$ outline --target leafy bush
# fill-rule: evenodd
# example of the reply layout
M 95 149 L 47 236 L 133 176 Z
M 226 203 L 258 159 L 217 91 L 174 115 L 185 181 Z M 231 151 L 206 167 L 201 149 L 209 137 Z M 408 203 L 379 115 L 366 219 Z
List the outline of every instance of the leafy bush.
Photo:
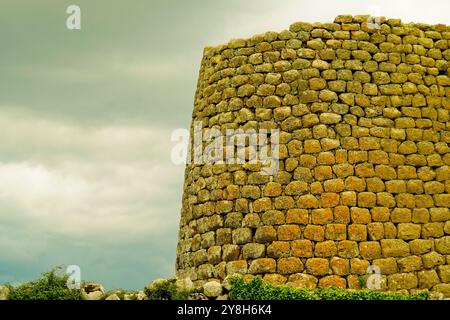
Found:
M 334 287 L 326 287 L 317 289 L 318 294 L 321 300 L 428 300 L 428 292 L 422 292 L 414 294 L 409 294 L 390 292 L 383 292 L 371 290 L 350 290 L 342 289 Z
M 149 300 L 186 300 L 191 292 L 184 290 L 179 290 L 176 284 L 176 279 L 169 279 L 159 283 L 157 283 L 150 287 L 145 287 L 144 291 L 147 296 Z
M 313 291 L 305 288 L 288 286 L 275 286 L 263 281 L 260 277 L 256 277 L 247 283 L 241 278 L 236 278 L 231 281 L 232 289 L 229 294 L 230 299 L 235 300 L 317 300 L 318 298 L 317 294 Z
M 283 285 L 276 286 L 263 281 L 260 277 L 256 277 L 247 283 L 241 278 L 232 279 L 232 289 L 229 294 L 230 299 L 235 300 L 428 300 L 428 292 L 422 292 L 410 295 L 408 294 L 383 292 L 368 290 L 352 290 L 342 289 L 335 287 L 328 287 L 313 289 Z
M 30 281 L 17 286 L 9 286 L 11 292 L 9 296 L 9 300 L 81 300 L 81 291 L 68 289 L 66 284 L 69 276 L 60 272 L 62 268 L 55 268 L 52 270 L 42 274 L 40 278 L 34 281 Z

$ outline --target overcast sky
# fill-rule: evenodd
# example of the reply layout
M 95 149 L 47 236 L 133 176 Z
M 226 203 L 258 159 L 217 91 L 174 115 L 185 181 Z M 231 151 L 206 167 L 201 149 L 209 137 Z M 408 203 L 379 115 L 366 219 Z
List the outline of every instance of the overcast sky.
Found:
M 81 267 L 82 279 L 99 281 L 110 289 L 117 288 L 140 289 L 154 278 L 173 276 L 184 168 L 170 163 L 170 134 L 174 129 L 189 127 L 201 54 L 205 46 L 224 43 L 233 38 L 246 37 L 271 30 L 280 32 L 296 21 L 331 22 L 337 14 L 379 14 L 387 17 L 402 18 L 404 22 L 449 23 L 449 1 L 375 1 L 213 0 L 138 0 L 128 1 L 96 0 L 48 1 L 1 0 L 0 8 L 0 282 L 19 282 L 35 278 L 53 266 L 75 264 Z M 67 7 L 71 4 L 80 5 L 82 14 L 82 30 L 70 32 L 65 25 Z

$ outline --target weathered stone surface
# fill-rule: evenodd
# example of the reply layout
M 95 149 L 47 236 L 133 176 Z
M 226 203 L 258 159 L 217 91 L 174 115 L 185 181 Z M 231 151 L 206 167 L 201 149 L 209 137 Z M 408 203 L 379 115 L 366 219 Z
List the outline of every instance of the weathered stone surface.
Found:
M 190 277 L 185 277 L 183 278 L 177 278 L 176 282 L 175 283 L 178 290 L 183 291 L 191 291 L 194 289 L 194 285 L 193 282 Z
M 89 293 L 99 291 L 103 293 L 105 293 L 105 290 L 101 284 L 92 282 L 90 283 L 86 283 L 82 288 L 84 292 Z M 156 285 L 167 281 L 167 279 L 154 279 L 148 286 L 149 288 L 153 288 Z
M 321 287 L 333 286 L 335 287 L 346 288 L 346 279 L 342 277 L 335 275 L 329 275 L 331 276 L 327 276 L 320 278 L 318 286 Z
M 299 258 L 295 257 L 290 257 L 286 258 L 281 258 L 278 260 L 277 267 L 277 271 L 281 274 L 290 274 L 302 272 L 304 268 L 302 261 Z
M 394 274 L 398 272 L 398 266 L 397 261 L 393 258 L 384 258 L 382 259 L 377 259 L 373 261 L 373 265 L 378 266 L 380 269 L 381 274 L 386 275 Z
M 140 300 L 138 301 L 146 300 L 147 298 L 146 294 L 142 291 L 138 291 L 137 293 L 132 293 L 124 294 L 124 300 Z
M 338 123 L 341 119 L 341 115 L 332 113 L 322 113 L 319 118 L 320 118 L 320 122 L 326 124 L 333 124 Z
M 189 294 L 188 299 L 189 300 L 199 301 L 202 300 L 209 300 L 207 296 L 202 293 L 195 293 L 197 292 Z
M 245 260 L 235 260 L 237 261 L 233 261 L 226 263 L 226 273 L 227 275 L 240 274 L 246 274 L 248 270 L 247 261 Z
M 318 276 L 325 275 L 329 273 L 329 262 L 327 259 L 319 258 L 311 258 L 306 261 L 306 269 L 308 273 L 314 275 Z
M 247 259 L 256 259 L 264 256 L 265 252 L 265 245 L 256 243 L 248 243 L 243 246 L 242 253 L 244 258 Z
M 422 238 L 428 239 L 429 238 L 438 238 L 443 236 L 444 234 L 444 224 L 439 222 L 430 222 L 432 223 L 427 223 L 422 226 Z
M 249 228 L 240 228 L 233 230 L 232 235 L 233 243 L 238 244 L 243 244 L 248 243 L 252 241 L 252 236 L 253 234 L 251 229 Z
M 265 280 L 278 284 L 286 283 L 311 287 L 329 285 L 358 288 L 360 276 L 366 274 L 368 265 L 380 266 L 383 276 L 383 290 L 430 290 L 436 295 L 448 292 L 448 267 L 450 256 L 450 136 L 449 132 L 450 112 L 448 69 L 449 47 L 448 26 L 441 25 L 405 24 L 397 19 L 382 19 L 379 30 L 366 22 L 369 17 L 344 15 L 336 18 L 335 23 L 295 23 L 283 32 L 270 32 L 247 39 L 234 40 L 223 46 L 207 48 L 202 61 L 192 120 L 202 122 L 202 130 L 215 129 L 224 133 L 229 129 L 274 130 L 269 140 L 279 142 L 278 146 L 264 146 L 264 151 L 278 149 L 279 165 L 275 174 L 263 174 L 261 162 L 203 164 L 195 162 L 187 164 L 177 256 L 177 269 L 200 284 L 213 279 L 220 281 L 229 273 L 261 274 Z M 259 147 L 245 147 L 248 160 L 259 158 Z
M 290 285 L 304 287 L 312 289 L 317 287 L 318 279 L 315 277 L 311 275 L 304 273 L 295 273 L 297 274 L 293 274 L 289 277 L 289 281 L 288 285 Z
M 351 272 L 354 274 L 362 275 L 367 273 L 367 269 L 370 265 L 369 261 L 360 259 L 359 258 L 355 258 L 350 260 L 350 264 Z
M 431 221 L 436 222 L 445 222 L 450 220 L 450 209 L 448 208 L 430 208 L 429 213 L 430 211 Z
M 348 238 L 349 240 L 360 241 L 366 241 L 367 239 L 367 226 L 363 224 L 350 224 L 348 227 Z
M 408 255 L 410 252 L 408 243 L 402 240 L 398 239 L 384 239 L 380 241 L 381 243 L 382 252 L 384 257 L 402 257 Z
M 118 295 L 114 293 L 115 294 L 112 294 L 105 298 L 105 300 L 120 300 L 119 296 Z
M 310 240 L 319 241 L 323 241 L 324 239 L 324 230 L 323 226 L 313 225 L 309 225 L 304 229 L 303 236 L 304 238 Z
M 297 225 L 283 225 L 278 227 L 277 232 L 278 236 L 278 240 L 295 240 L 300 238 L 301 236 L 301 230 L 299 226 Z
M 274 259 L 268 258 L 261 258 L 252 261 L 249 268 L 249 272 L 252 274 L 268 273 L 272 273 L 276 272 L 276 262 Z
M 367 242 L 361 242 L 359 246 L 360 255 L 364 258 L 370 260 L 376 259 L 381 257 L 381 247 L 378 241 L 371 241 Z
M 418 280 L 416 276 L 412 273 L 399 273 L 397 274 L 389 275 L 388 278 L 388 287 L 390 291 L 396 291 L 404 289 L 411 289 L 417 287 L 418 283 Z
M 435 243 L 436 251 L 442 254 L 450 254 L 450 236 L 446 236 L 435 240 Z
M 438 267 L 438 273 L 441 280 L 441 282 L 446 283 L 450 283 L 450 265 L 442 265 Z
M 316 244 L 315 249 L 315 256 L 318 257 L 331 257 L 337 254 L 337 247 L 335 242 L 333 241 L 323 241 L 325 242 L 320 242 Z
M 0 286 L 0 301 L 4 300 L 8 300 L 10 292 L 10 289 L 8 287 L 1 285 Z
M 428 240 L 418 239 L 410 242 L 409 242 L 411 253 L 414 254 L 421 255 L 431 251 L 433 247 L 433 240 Z
M 219 282 L 215 281 L 211 281 L 206 283 L 203 285 L 203 293 L 208 297 L 217 297 L 221 295 L 222 295 L 223 290 L 222 286 Z
M 255 234 L 255 240 L 260 243 L 264 243 L 269 242 L 276 240 L 276 231 L 274 227 L 272 226 L 263 226 L 258 228 L 257 227 Z
M 398 267 L 400 272 L 410 272 L 414 271 L 421 270 L 423 266 L 422 259 L 418 256 L 407 256 L 409 257 L 402 258 L 397 260 Z
M 313 255 L 313 245 L 312 241 L 304 239 L 302 240 L 297 240 L 293 241 L 291 246 L 292 248 L 292 255 L 298 257 L 312 257 Z
M 95 291 L 85 294 L 87 293 L 82 293 L 82 296 L 83 300 L 93 300 L 93 301 L 97 300 L 101 300 L 103 298 L 104 294 L 104 293 L 99 291 Z
M 397 227 L 397 237 L 404 240 L 408 240 L 417 239 L 420 237 L 421 231 L 421 225 L 419 224 L 405 223 L 399 223 Z
M 433 292 L 438 292 L 442 293 L 444 298 L 450 298 L 450 284 L 446 283 L 444 284 L 443 283 L 435 285 L 432 289 Z
M 435 270 L 428 270 L 424 271 L 419 271 L 418 274 L 419 288 L 425 289 L 429 289 L 431 288 L 440 282 L 439 278 Z
M 342 241 L 338 242 L 338 256 L 344 258 L 353 258 L 358 256 L 359 252 L 357 243 L 355 241 L 351 241 L 345 240 L 346 241 Z

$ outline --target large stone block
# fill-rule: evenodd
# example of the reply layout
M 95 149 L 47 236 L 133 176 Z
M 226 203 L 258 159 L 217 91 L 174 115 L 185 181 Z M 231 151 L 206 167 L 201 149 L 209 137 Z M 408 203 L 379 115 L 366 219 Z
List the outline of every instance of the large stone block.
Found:
M 411 289 L 416 288 L 418 284 L 418 280 L 416 275 L 413 273 L 399 273 L 397 274 L 389 275 L 387 279 L 388 279 L 388 288 L 390 291 L 407 290 Z
M 382 253 L 384 257 L 402 257 L 408 255 L 410 252 L 408 243 L 403 240 L 399 239 L 384 239 L 380 241 L 382 250 Z
M 249 273 L 253 274 L 272 273 L 276 272 L 276 260 L 269 258 L 262 258 L 254 260 L 250 263 L 249 272 Z
M 311 258 L 306 261 L 306 270 L 309 274 L 317 276 L 321 276 L 326 275 L 329 273 L 329 262 L 327 259 L 319 258 Z
M 290 257 L 286 258 L 280 258 L 278 261 L 277 265 L 277 269 L 280 274 L 292 274 L 302 272 L 304 268 L 302 261 L 299 258 L 295 257 Z

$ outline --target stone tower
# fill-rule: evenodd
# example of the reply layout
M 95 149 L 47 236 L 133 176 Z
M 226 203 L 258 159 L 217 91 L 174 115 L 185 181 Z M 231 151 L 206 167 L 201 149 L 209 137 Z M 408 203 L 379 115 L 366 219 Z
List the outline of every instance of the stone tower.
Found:
M 209 279 L 222 279 L 229 274 L 261 275 L 264 279 L 276 283 L 292 282 L 310 287 L 333 285 L 345 288 L 357 288 L 370 268 L 381 272 L 381 288 L 392 290 L 430 289 L 450 296 L 450 80 L 450 27 L 445 25 L 403 24 L 400 20 L 341 15 L 332 23 L 295 23 L 282 32 L 269 32 L 246 39 L 233 40 L 224 45 L 206 48 L 201 65 L 194 107 L 191 133 L 194 137 L 194 122 L 198 121 L 204 130 L 215 128 L 224 133 L 226 129 L 278 129 L 278 170 L 272 174 L 260 173 L 258 165 L 190 162 L 186 168 L 176 267 L 178 276 L 188 276 L 199 284 Z

